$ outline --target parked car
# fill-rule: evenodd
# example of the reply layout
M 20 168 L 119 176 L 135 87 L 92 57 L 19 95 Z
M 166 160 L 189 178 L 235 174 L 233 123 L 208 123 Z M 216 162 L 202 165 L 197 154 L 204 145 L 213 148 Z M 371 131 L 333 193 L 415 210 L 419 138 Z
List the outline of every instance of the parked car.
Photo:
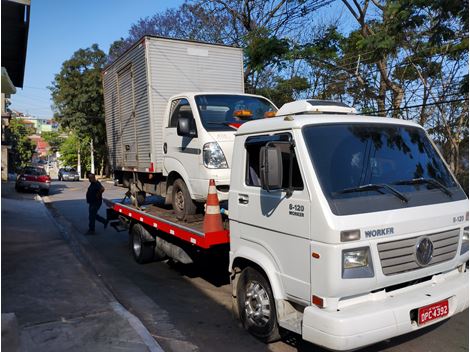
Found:
M 46 195 L 49 193 L 51 183 L 51 179 L 43 168 L 39 167 L 28 166 L 23 169 L 18 175 L 16 180 L 15 187 L 16 191 L 29 190 L 33 190 L 38 191 Z
M 58 179 L 61 181 L 71 181 L 69 180 L 75 181 L 79 181 L 79 175 L 75 168 L 71 168 L 68 167 L 64 168 L 60 168 L 58 174 Z

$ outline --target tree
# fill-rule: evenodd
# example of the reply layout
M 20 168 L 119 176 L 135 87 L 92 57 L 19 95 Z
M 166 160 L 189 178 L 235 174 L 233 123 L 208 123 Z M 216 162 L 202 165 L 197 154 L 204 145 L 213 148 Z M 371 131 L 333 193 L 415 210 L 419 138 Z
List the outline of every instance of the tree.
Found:
M 17 171 L 31 163 L 32 157 L 35 151 L 36 147 L 35 145 L 29 137 L 34 133 L 33 129 L 24 125 L 19 119 L 12 119 L 10 122 L 9 128 L 7 129 L 8 133 L 6 135 L 6 142 L 12 146 L 11 153 L 12 158 L 10 159 L 11 163 L 10 166 L 13 171 Z
M 105 65 L 106 61 L 106 54 L 100 49 L 96 43 L 89 48 L 77 50 L 68 61 L 67 59 L 62 65 L 61 70 L 56 76 L 50 88 L 55 111 L 55 117 L 64 129 L 72 132 L 81 140 L 85 140 L 92 141 L 94 146 L 99 146 L 94 150 L 97 156 L 96 160 L 102 160 L 101 164 L 105 164 L 107 159 L 106 150 L 106 133 L 104 119 L 104 103 L 101 72 Z
M 91 166 L 90 162 L 89 145 L 89 141 L 81 139 L 75 134 L 71 133 L 64 140 L 59 149 L 60 155 L 59 159 L 63 165 L 73 167 L 78 167 L 78 155 L 77 150 L 81 150 L 81 164 L 85 170 L 90 170 Z
M 53 153 L 59 150 L 61 145 L 64 141 L 64 139 L 59 132 L 50 131 L 50 132 L 46 131 L 41 133 L 41 137 L 49 144 L 50 148 L 50 153 Z
M 468 1 L 379 0 L 368 1 L 342 0 L 359 24 L 359 29 L 348 37 L 350 52 L 359 51 L 367 54 L 357 61 L 363 63 L 356 80 L 371 91 L 377 103 L 375 110 L 381 115 L 415 120 L 428 129 L 432 136 L 444 149 L 444 155 L 453 172 L 458 176 L 463 172 L 460 154 L 462 144 L 468 137 Z M 371 88 L 370 81 L 376 85 Z

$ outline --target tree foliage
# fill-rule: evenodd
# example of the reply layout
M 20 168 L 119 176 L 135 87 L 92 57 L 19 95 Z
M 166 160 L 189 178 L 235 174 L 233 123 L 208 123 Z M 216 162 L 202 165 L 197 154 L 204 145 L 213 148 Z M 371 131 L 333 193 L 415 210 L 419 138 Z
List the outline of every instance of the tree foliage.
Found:
M 31 163 L 32 157 L 35 151 L 36 147 L 30 138 L 30 137 L 34 132 L 33 128 L 28 127 L 24 124 L 18 119 L 12 119 L 9 125 L 8 132 L 6 135 L 6 143 L 12 146 L 11 152 L 12 160 L 10 160 L 13 171 L 17 171 Z
M 55 75 L 55 78 L 50 88 L 55 111 L 55 117 L 64 129 L 72 132 L 81 140 L 93 140 L 97 157 L 96 161 L 106 160 L 106 133 L 104 121 L 104 103 L 101 72 L 105 65 L 106 61 L 106 54 L 100 49 L 96 43 L 89 48 L 77 50 L 70 59 L 64 62 L 59 73 Z
M 50 148 L 50 153 L 53 153 L 59 150 L 61 145 L 64 141 L 64 139 L 59 132 L 51 131 L 41 132 L 41 137 L 49 144 Z

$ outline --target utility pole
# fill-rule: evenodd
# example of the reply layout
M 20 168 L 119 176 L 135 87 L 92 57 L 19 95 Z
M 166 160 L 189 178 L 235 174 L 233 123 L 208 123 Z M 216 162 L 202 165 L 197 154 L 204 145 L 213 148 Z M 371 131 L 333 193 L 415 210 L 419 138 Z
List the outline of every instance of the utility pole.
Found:
M 93 142 L 93 138 L 91 138 L 90 141 L 91 163 L 91 173 L 95 174 L 94 156 L 94 149 Z
M 80 179 L 82 177 L 81 174 L 81 159 L 80 148 L 80 144 L 78 144 L 77 155 L 77 171 L 79 175 Z

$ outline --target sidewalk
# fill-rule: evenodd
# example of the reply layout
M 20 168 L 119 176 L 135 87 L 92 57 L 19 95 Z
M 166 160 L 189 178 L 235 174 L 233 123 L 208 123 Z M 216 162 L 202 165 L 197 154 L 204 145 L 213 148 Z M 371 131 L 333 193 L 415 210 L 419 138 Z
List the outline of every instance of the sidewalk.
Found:
M 2 322 L 7 320 L 8 324 L 2 324 L 2 348 L 6 351 L 155 351 L 162 351 L 160 347 L 137 318 L 123 308 L 93 274 L 81 264 L 61 235 L 42 202 L 33 199 L 34 194 L 18 194 L 14 192 L 11 183 L 2 183 L 2 220 L 1 224 L 2 252 Z M 19 342 L 19 350 L 15 345 Z

